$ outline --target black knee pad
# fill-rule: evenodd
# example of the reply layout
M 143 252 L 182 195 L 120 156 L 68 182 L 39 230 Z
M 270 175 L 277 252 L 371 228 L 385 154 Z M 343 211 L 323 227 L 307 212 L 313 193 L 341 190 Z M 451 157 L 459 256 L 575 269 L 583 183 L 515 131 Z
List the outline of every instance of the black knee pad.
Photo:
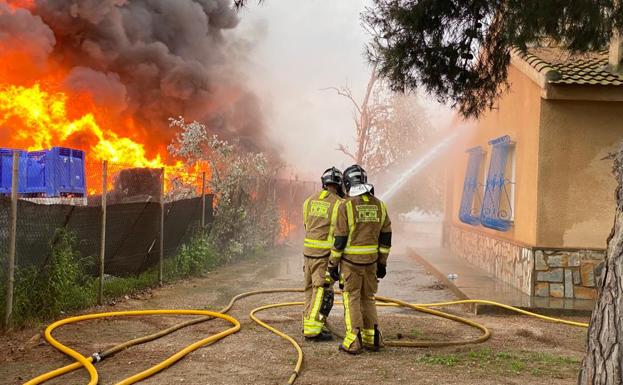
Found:
M 319 312 L 324 318 L 327 318 L 329 315 L 334 303 L 334 291 L 331 289 L 325 289 L 323 295 Z

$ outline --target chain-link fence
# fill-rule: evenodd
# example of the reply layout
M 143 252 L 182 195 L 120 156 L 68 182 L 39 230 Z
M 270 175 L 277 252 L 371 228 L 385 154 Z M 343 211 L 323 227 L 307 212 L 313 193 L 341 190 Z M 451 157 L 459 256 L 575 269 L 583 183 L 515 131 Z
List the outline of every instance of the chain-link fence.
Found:
M 9 259 L 14 259 L 17 271 L 30 271 L 29 280 L 36 279 L 48 269 L 52 259 L 58 258 L 54 250 L 64 245 L 69 233 L 72 240 L 72 250 L 82 266 L 86 266 L 89 275 L 96 278 L 98 302 L 102 303 L 104 284 L 115 277 L 136 276 L 149 270 L 157 272 L 150 276 L 154 283 L 162 282 L 166 261 L 176 258 L 181 248 L 189 243 L 197 231 L 206 234 L 213 222 L 214 195 L 210 193 L 210 170 L 194 169 L 190 171 L 180 167 L 145 168 L 109 162 L 85 161 L 83 193 L 75 191 L 55 195 L 30 193 L 17 195 L 17 226 L 12 230 L 10 223 L 12 198 L 10 193 L 0 194 L 0 256 L 6 256 L 1 270 L 4 289 L 8 288 L 9 277 L 14 276 L 15 271 L 8 271 Z M 287 241 L 288 237 L 300 230 L 302 221 L 301 203 L 317 187 L 314 183 L 258 177 L 247 180 L 241 188 L 257 207 L 264 207 L 267 201 L 274 203 L 279 212 L 274 239 L 270 241 L 273 245 Z M 13 240 L 16 246 L 14 255 L 10 255 L 8 246 Z M 8 290 L 3 290 L 0 301 L 7 301 Z

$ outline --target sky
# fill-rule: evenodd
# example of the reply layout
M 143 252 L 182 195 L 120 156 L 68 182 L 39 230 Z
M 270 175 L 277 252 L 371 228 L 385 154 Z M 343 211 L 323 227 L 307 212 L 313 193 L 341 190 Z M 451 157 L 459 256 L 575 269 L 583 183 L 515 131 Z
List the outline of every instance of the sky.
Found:
M 261 99 L 265 110 L 271 139 L 280 146 L 280 154 L 290 166 L 290 174 L 296 173 L 301 178 L 315 177 L 332 165 L 343 168 L 351 164 L 350 158 L 336 150 L 338 143 L 353 146 L 355 130 L 350 102 L 333 91 L 321 89 L 328 87 L 348 85 L 360 101 L 370 75 L 370 67 L 365 58 L 365 45 L 370 38 L 360 23 L 360 12 L 371 2 L 352 0 L 266 0 L 260 6 L 251 1 L 247 8 L 241 11 L 241 22 L 235 33 L 250 41 L 247 68 L 250 84 Z M 448 124 L 450 117 L 448 109 L 439 105 L 430 97 L 423 95 L 422 100 L 432 124 Z

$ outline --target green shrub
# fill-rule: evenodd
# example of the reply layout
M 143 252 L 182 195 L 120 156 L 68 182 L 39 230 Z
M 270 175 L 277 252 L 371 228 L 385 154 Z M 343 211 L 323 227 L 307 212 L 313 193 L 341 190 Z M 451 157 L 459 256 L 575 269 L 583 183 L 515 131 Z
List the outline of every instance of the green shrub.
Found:
M 156 286 L 158 283 L 158 268 L 152 268 L 135 276 L 121 277 L 111 277 L 104 280 L 104 297 L 107 299 L 115 299 L 126 295 L 130 295 L 145 289 Z
M 272 244 L 279 230 L 278 209 L 274 198 L 266 197 L 258 198 L 257 192 L 260 180 L 271 183 L 275 183 L 276 172 L 282 165 L 269 162 L 267 154 L 250 152 L 236 140 L 232 141 L 222 140 L 216 135 L 210 135 L 206 125 L 195 121 L 188 123 L 182 117 L 170 119 L 170 127 L 179 131 L 168 149 L 173 156 L 183 159 L 190 165 L 201 164 L 209 164 L 211 170 L 209 184 L 210 190 L 215 196 L 214 219 L 209 236 L 209 242 L 219 253 L 219 257 L 228 260 L 240 259 L 252 253 L 254 249 L 267 247 Z
M 96 305 L 98 279 L 92 276 L 94 258 L 81 258 L 75 249 L 76 237 L 66 230 L 58 230 L 54 244 L 50 246 L 49 255 L 43 266 L 32 266 L 16 269 L 15 276 L 13 318 L 13 324 L 19 326 L 31 322 L 36 322 L 58 317 L 61 314 Z M 163 267 L 165 280 L 170 281 L 200 275 L 230 260 L 255 256 L 265 249 L 266 244 L 246 245 L 241 253 L 217 253 L 211 237 L 202 231 L 197 231 L 190 241 L 182 246 L 175 257 L 166 260 Z M 104 285 L 104 297 L 109 300 L 137 292 L 158 285 L 158 265 L 135 276 L 106 278 Z M 1 284 L 0 297 L 0 304 L 3 310 L 5 306 L 5 286 Z M 6 283 L 6 271 L 0 267 L 0 282 Z
M 75 251 L 75 237 L 66 230 L 59 230 L 56 235 L 54 244 L 50 246 L 48 259 L 43 266 L 32 266 L 16 269 L 15 274 L 13 320 L 17 326 L 29 320 L 37 320 L 55 317 L 62 313 L 89 306 L 95 303 L 96 282 L 88 272 L 93 263 L 91 258 L 81 258 Z M 5 298 L 4 292 L 0 299 L 4 308 Z
M 167 279 L 172 279 L 201 274 L 221 264 L 224 260 L 220 254 L 216 253 L 208 237 L 201 231 L 197 231 L 188 244 L 183 244 L 176 257 L 168 261 L 165 267 L 165 275 Z

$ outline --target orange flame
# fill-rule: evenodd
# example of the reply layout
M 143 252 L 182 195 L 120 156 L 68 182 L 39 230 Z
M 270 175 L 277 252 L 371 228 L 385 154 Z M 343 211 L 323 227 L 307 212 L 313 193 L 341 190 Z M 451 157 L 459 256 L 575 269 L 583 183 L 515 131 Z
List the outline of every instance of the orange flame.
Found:
M 0 41 L 0 147 L 18 148 L 33 151 L 57 146 L 75 148 L 87 152 L 87 187 L 90 194 L 98 192 L 101 188 L 101 161 L 105 160 L 125 167 L 167 168 L 165 189 L 182 184 L 201 190 L 201 171 L 209 172 L 209 168 L 204 164 L 192 168 L 184 166 L 182 162 L 170 160 L 165 149 L 171 138 L 160 131 L 142 127 L 128 112 L 119 112 L 115 107 L 95 102 L 91 94 L 85 91 L 70 90 L 64 83 L 69 71 L 54 56 L 44 57 L 37 56 L 40 52 L 29 40 L 17 38 Z M 0 0 L 16 12 L 18 8 L 34 9 L 34 0 Z M 161 132 L 159 137 L 154 135 L 156 131 Z
M 38 83 L 29 88 L 15 85 L 0 85 L 0 124 L 13 128 L 11 141 L 13 146 L 21 146 L 31 150 L 46 148 L 66 143 L 72 138 L 86 138 L 92 147 L 86 149 L 92 159 L 120 162 L 137 167 L 150 167 L 155 168 L 164 166 L 159 155 L 152 159 L 146 158 L 144 146 L 126 137 L 121 137 L 114 132 L 109 130 L 105 131 L 101 128 L 92 113 L 87 113 L 74 119 L 68 118 L 67 105 L 68 96 L 63 92 L 51 93 L 42 90 Z
M 296 228 L 294 224 L 290 222 L 289 217 L 285 209 L 280 209 L 279 222 L 279 226 L 278 243 L 281 244 L 285 243 L 290 237 Z
M 10 7 L 14 9 L 19 8 L 31 9 L 34 8 L 34 0 L 6 0 L 6 2 Z

